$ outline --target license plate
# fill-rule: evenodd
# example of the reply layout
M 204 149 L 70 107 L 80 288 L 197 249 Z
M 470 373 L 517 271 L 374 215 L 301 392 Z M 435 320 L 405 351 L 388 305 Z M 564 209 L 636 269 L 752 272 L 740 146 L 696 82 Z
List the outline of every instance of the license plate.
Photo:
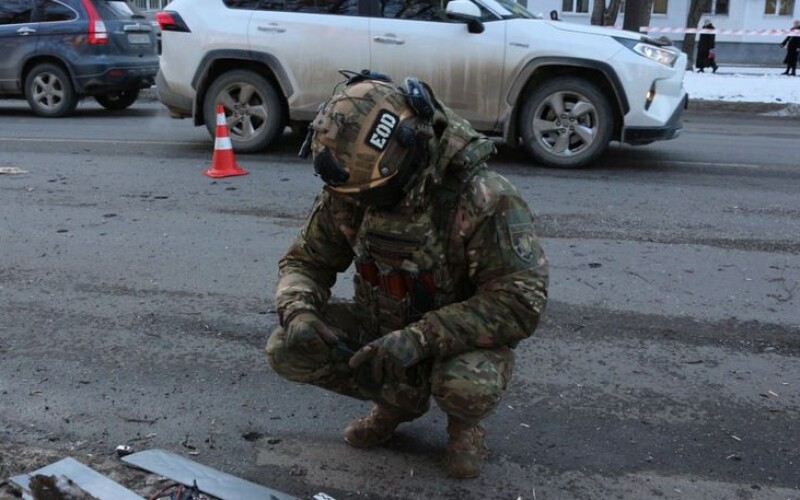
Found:
M 128 34 L 127 37 L 129 43 L 135 45 L 150 45 L 150 34 Z

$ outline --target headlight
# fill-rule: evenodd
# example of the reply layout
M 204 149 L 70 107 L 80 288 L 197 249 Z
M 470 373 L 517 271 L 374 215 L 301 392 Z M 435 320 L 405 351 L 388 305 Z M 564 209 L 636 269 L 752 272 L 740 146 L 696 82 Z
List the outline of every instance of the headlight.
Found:
M 675 50 L 668 50 L 650 44 L 635 40 L 615 37 L 616 40 L 627 47 L 640 55 L 666 66 L 673 67 L 679 55 Z

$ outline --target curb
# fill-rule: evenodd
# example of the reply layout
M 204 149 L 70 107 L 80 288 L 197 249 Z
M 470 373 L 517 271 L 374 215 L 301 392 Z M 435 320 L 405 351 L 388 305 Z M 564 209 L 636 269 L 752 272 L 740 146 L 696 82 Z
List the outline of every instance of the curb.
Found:
M 800 104 L 794 103 L 778 103 L 750 102 L 721 101 L 699 100 L 694 100 L 690 99 L 687 111 L 692 112 L 727 113 L 743 113 L 772 116 L 795 117 L 800 117 Z

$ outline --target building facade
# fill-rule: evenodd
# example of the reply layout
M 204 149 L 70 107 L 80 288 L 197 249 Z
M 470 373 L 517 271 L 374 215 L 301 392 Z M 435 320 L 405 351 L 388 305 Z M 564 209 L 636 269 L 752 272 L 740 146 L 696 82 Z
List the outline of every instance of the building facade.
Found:
M 706 18 L 710 18 L 717 29 L 742 30 L 747 32 L 762 30 L 783 30 L 791 28 L 793 21 L 800 18 L 800 0 L 711 0 L 711 8 L 701 19 L 701 25 Z M 726 35 L 718 34 L 716 38 L 717 61 L 722 64 L 731 64 L 761 66 L 780 66 L 785 54 L 779 44 L 786 35 Z M 550 11 L 556 10 L 562 20 L 576 23 L 589 24 L 594 2 L 604 0 L 529 0 L 528 9 L 535 13 L 542 13 L 546 19 Z M 654 0 L 650 26 L 661 28 L 680 28 L 685 27 L 690 4 L 690 0 Z M 680 45 L 684 34 L 652 33 L 658 36 L 665 35 Z M 615 27 L 621 28 L 624 18 L 621 11 Z

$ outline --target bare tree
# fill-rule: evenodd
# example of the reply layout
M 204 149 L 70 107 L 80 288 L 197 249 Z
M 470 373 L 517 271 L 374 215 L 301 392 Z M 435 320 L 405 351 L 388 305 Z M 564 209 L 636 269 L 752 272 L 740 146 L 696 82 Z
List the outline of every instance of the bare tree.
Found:
M 691 0 L 686 23 L 686 28 L 695 28 L 698 26 L 700 19 L 704 13 L 709 11 L 711 0 Z M 695 48 L 696 33 L 687 33 L 684 37 L 682 49 L 687 55 L 687 69 L 692 69 L 695 58 L 694 52 Z
M 612 26 L 616 23 L 622 0 L 610 0 L 610 4 L 606 6 L 606 0 L 595 0 L 591 20 L 591 25 Z
M 623 29 L 638 32 L 642 26 L 648 26 L 650 22 L 650 17 L 652 9 L 653 0 L 627 0 L 625 6 L 625 11 L 624 16 Z

